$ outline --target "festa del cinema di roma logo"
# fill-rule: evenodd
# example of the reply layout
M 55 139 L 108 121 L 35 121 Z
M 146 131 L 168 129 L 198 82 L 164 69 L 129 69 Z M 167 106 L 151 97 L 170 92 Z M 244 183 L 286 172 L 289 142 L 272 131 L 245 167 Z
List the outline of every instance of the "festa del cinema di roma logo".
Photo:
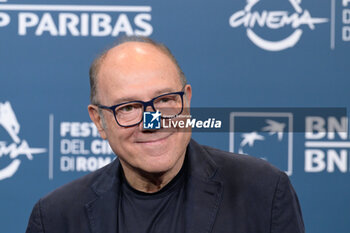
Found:
M 281 51 L 295 46 L 300 39 L 303 33 L 302 25 L 307 25 L 311 30 L 315 30 L 315 24 L 319 24 L 328 22 L 328 18 L 313 18 L 308 10 L 304 9 L 300 6 L 302 0 L 288 0 L 295 12 L 291 14 L 286 11 L 267 11 L 265 10 L 261 12 L 256 11 L 252 11 L 253 7 L 258 3 L 262 2 L 262 0 L 247 0 L 247 4 L 244 9 L 236 12 L 229 17 L 229 23 L 231 27 L 236 28 L 243 25 L 246 29 L 247 36 L 254 44 L 262 49 L 269 51 Z M 270 29 L 278 29 L 289 26 L 294 30 L 290 35 L 280 40 L 272 41 L 263 38 L 253 31 L 253 29 L 256 25 L 262 28 L 266 27 Z
M 5 141 L 0 140 L 0 159 L 3 157 L 8 156 L 10 162 L 5 166 L 0 162 L 0 181 L 12 177 L 16 173 L 19 168 L 21 161 L 20 155 L 25 155 L 29 160 L 33 160 L 33 154 L 45 153 L 47 149 L 41 148 L 30 148 L 28 142 L 25 140 L 21 140 L 19 136 L 20 126 L 13 110 L 10 103 L 6 101 L 5 103 L 0 103 L 0 129 L 3 128 L 8 134 L 13 141 L 13 142 L 9 144 Z

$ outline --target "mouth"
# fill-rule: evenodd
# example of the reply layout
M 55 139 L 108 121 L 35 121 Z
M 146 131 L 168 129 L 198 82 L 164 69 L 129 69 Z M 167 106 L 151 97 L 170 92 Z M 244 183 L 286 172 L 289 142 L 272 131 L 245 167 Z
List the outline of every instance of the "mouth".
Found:
M 149 145 L 160 144 L 166 141 L 173 133 L 171 133 L 164 136 L 162 134 L 161 136 L 152 138 L 148 137 L 143 139 L 136 140 L 136 143 L 145 145 Z

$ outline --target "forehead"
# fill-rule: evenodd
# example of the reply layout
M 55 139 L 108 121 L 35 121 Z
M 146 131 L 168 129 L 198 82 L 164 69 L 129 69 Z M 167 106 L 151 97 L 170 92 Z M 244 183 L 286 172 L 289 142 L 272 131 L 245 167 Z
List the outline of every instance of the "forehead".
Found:
M 101 71 L 104 68 L 116 67 L 121 68 L 126 65 L 132 67 L 130 66 L 146 65 L 146 61 L 148 65 L 153 62 L 157 62 L 168 63 L 167 65 L 174 66 L 173 62 L 166 53 L 156 46 L 149 43 L 141 42 L 126 42 L 113 48 L 108 51 L 104 57 L 103 61 L 101 63 Z
M 163 51 L 151 44 L 142 42 L 126 42 L 109 50 L 101 62 L 97 83 L 99 96 L 105 94 L 106 95 L 123 96 L 131 94 L 133 90 L 139 92 L 152 89 L 173 87 L 178 88 L 181 84 L 178 71 L 174 63 Z

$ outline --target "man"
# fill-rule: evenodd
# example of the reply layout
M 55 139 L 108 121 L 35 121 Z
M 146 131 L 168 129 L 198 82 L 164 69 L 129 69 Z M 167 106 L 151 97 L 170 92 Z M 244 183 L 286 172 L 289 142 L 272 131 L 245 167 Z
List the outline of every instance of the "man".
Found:
M 180 114 L 188 114 L 192 91 L 175 59 L 166 47 L 144 38 L 130 38 L 106 52 L 95 60 L 90 70 L 91 104 L 88 108 L 90 116 L 99 131 L 101 137 L 108 140 L 111 147 L 118 157 L 115 161 L 105 167 L 60 188 L 40 200 L 34 207 L 28 225 L 27 232 L 64 233 L 113 232 L 186 233 L 304 233 L 304 226 L 297 197 L 286 175 L 264 161 L 247 156 L 237 155 L 200 145 L 191 139 L 191 133 L 176 128 L 170 129 L 149 130 L 143 128 L 142 117 L 144 111 L 158 111 L 170 118 L 175 118 Z

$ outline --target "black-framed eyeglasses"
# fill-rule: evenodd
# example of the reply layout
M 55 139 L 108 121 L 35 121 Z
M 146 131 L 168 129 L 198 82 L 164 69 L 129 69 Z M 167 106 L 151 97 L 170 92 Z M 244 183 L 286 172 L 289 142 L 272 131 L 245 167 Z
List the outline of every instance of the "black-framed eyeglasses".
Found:
M 113 113 L 116 121 L 119 126 L 125 127 L 129 127 L 137 125 L 143 121 L 143 112 L 146 111 L 147 107 L 151 106 L 154 111 L 159 111 L 161 114 L 161 118 L 174 118 L 181 114 L 183 110 L 183 100 L 184 90 L 179 92 L 174 92 L 163 94 L 154 98 L 147 102 L 141 101 L 131 101 L 111 106 L 106 106 L 97 104 L 96 106 L 103 109 L 111 110 Z

